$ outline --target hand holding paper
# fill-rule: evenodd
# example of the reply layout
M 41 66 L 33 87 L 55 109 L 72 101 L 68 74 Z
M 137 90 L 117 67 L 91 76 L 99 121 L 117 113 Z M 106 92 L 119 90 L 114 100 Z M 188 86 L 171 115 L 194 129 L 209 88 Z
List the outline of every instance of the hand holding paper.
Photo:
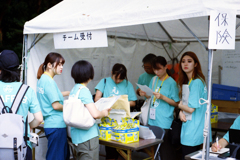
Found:
M 116 101 L 121 97 L 119 96 L 113 96 L 115 97 L 106 98 L 102 98 L 100 99 L 96 102 L 95 103 L 96 106 L 99 111 L 103 111 L 102 110 L 111 108 Z
M 147 92 L 145 93 L 149 96 L 153 96 L 153 93 L 152 88 L 151 90 L 148 86 L 144 85 L 141 85 L 136 83 L 136 84 L 142 91 Z

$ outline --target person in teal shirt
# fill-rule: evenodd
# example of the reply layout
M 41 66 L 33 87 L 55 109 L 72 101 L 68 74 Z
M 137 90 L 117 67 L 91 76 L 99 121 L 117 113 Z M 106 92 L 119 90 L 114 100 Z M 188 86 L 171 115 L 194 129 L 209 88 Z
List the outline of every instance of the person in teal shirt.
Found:
M 108 116 L 108 112 L 112 109 L 107 109 L 100 111 L 97 109 L 93 101 L 91 93 L 87 87 L 87 84 L 93 79 L 94 75 L 94 71 L 93 67 L 89 62 L 82 60 L 76 62 L 73 66 L 71 71 L 71 75 L 75 82 L 75 86 L 71 89 L 70 96 L 74 97 L 80 87 L 83 87 L 80 91 L 78 98 L 81 99 L 82 102 L 88 110 L 94 119 L 99 119 L 103 117 Z M 71 128 L 71 134 L 72 142 L 77 153 L 77 160 L 91 160 L 89 159 L 95 160 L 99 159 L 99 144 L 98 133 L 99 133 L 97 124 L 95 123 L 89 130 L 72 127 Z
M 96 101 L 102 97 L 108 97 L 122 95 L 128 95 L 128 99 L 130 103 L 130 106 L 135 106 L 135 102 L 137 99 L 133 86 L 127 79 L 127 71 L 126 67 L 122 64 L 117 63 L 113 66 L 112 71 L 112 77 L 108 77 L 100 80 L 100 81 L 95 88 L 96 92 L 95 101 Z M 106 82 L 104 82 L 105 80 L 106 78 Z
M 151 80 L 155 75 L 153 71 L 152 64 L 152 60 L 157 56 L 151 53 L 148 54 L 142 59 L 143 66 L 142 64 L 143 69 L 144 67 L 145 72 L 139 76 L 138 83 L 138 84 L 143 85 L 149 86 L 149 84 Z M 139 95 L 140 87 L 139 89 L 137 85 L 136 89 L 137 89 L 136 91 L 137 95 L 141 96 Z
M 188 105 L 183 105 L 181 100 L 178 106 L 181 110 L 179 114 L 180 120 L 183 122 L 181 132 L 182 155 L 182 159 L 184 159 L 185 155 L 189 154 L 196 151 L 200 149 L 200 145 L 202 144 L 204 139 L 203 134 L 205 114 L 207 106 L 207 104 L 202 104 L 204 105 L 199 104 L 199 99 L 202 98 L 207 100 L 207 90 L 204 76 L 202 72 L 200 62 L 197 57 L 195 53 L 188 51 L 183 54 L 180 60 L 181 65 L 180 66 L 178 84 L 180 88 L 180 96 L 182 93 L 182 88 L 183 84 L 188 84 L 189 90 Z M 183 111 L 191 115 L 191 119 L 187 120 L 186 116 Z
M 18 57 L 14 51 L 8 50 L 3 50 L 0 54 L 0 94 L 5 106 L 12 106 L 13 101 L 15 96 L 16 96 L 19 89 L 22 84 L 20 81 L 20 70 L 18 69 L 19 65 L 19 61 Z M 43 118 L 40 106 L 35 93 L 33 89 L 29 87 L 23 99 L 17 112 L 17 114 L 23 116 L 24 123 L 26 123 L 26 119 L 28 115 L 28 111 L 31 113 L 33 113 L 34 119 L 29 123 L 30 127 L 28 125 L 28 137 L 30 137 L 30 129 L 34 128 L 40 125 L 40 124 L 43 120 Z M 27 148 L 26 159 L 28 160 L 32 160 L 31 142 L 27 141 Z
M 108 97 L 122 95 L 128 95 L 128 100 L 130 103 L 130 107 L 134 107 L 136 104 L 135 102 L 137 99 L 133 86 L 127 79 L 127 71 L 126 67 L 122 64 L 116 63 L 113 67 L 111 72 L 112 76 L 101 80 L 100 81 L 95 88 L 96 92 L 95 101 L 99 100 L 102 97 Z M 115 148 L 107 147 L 108 146 L 105 147 L 106 153 L 106 159 L 116 159 L 120 156 L 119 155 Z
M 223 148 L 225 148 L 229 143 L 229 132 L 228 132 L 222 137 L 224 138 L 221 138 L 218 142 L 218 146 L 216 142 L 212 144 L 211 149 L 212 147 L 212 151 L 216 152 Z M 234 122 L 230 128 L 231 129 L 233 129 L 240 130 L 240 116 L 238 116 L 235 120 Z
M 161 159 L 165 159 L 172 160 L 176 159 L 176 155 L 174 147 L 171 143 L 168 136 L 168 132 L 171 126 L 174 117 L 173 115 L 175 107 L 177 107 L 180 100 L 178 94 L 178 88 L 177 84 L 174 80 L 170 75 L 170 71 L 167 68 L 167 62 L 165 58 L 161 56 L 158 56 L 152 60 L 152 64 L 153 70 L 156 75 L 157 76 L 153 77 L 149 85 L 149 88 L 152 88 L 154 92 L 153 91 L 153 95 L 151 98 L 151 101 L 149 113 L 148 124 L 153 126 L 157 126 L 163 128 L 165 131 L 164 141 L 160 148 L 160 153 Z M 150 98 L 150 96 L 145 93 L 144 91 L 140 90 L 139 92 L 141 96 L 145 96 L 146 98 Z
M 48 148 L 46 158 L 48 160 L 56 159 L 61 160 L 69 160 L 69 152 L 67 138 L 67 134 L 66 125 L 63 119 L 63 106 L 64 96 L 68 96 L 70 92 L 69 91 L 61 92 L 53 78 L 55 75 L 59 75 L 62 73 L 63 65 L 65 61 L 63 57 L 58 53 L 50 52 L 46 57 L 44 63 L 40 65 L 38 72 L 37 79 L 38 79 L 37 86 L 37 97 L 39 101 L 42 110 L 44 121 L 44 131 L 46 136 L 48 140 Z

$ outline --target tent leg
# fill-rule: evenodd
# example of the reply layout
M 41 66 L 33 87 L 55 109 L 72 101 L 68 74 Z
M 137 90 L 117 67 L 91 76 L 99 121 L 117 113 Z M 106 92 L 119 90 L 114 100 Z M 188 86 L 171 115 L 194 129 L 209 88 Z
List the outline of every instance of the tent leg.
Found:
M 26 35 L 24 35 L 24 43 L 25 47 L 24 45 L 25 50 L 24 53 L 25 53 L 23 58 L 23 62 L 22 62 L 24 69 L 24 84 L 27 84 L 27 63 L 26 59 L 28 55 L 27 49 L 28 51 L 27 47 L 28 49 L 27 44 L 28 36 Z
M 209 61 L 208 64 L 209 62 L 208 69 L 208 95 L 207 112 L 208 112 L 205 116 L 208 116 L 206 117 L 205 117 L 205 121 L 206 119 L 204 130 L 207 131 L 206 142 L 204 138 L 204 145 L 202 145 L 206 148 L 203 148 L 203 155 L 202 159 L 204 158 L 204 154 L 205 156 L 205 160 L 209 160 L 209 153 L 210 141 L 211 125 L 210 121 L 211 111 L 211 94 L 212 78 L 212 72 L 213 56 L 213 50 L 211 49 L 208 50 Z M 206 156 L 204 152 L 206 149 Z

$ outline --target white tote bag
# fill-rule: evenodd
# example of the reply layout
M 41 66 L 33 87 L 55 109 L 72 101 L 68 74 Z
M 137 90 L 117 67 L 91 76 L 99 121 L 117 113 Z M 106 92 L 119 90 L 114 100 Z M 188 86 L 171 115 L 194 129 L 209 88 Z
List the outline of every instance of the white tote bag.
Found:
M 91 115 L 87 108 L 85 106 L 79 98 L 78 100 L 78 98 L 80 91 L 83 87 L 80 87 L 75 96 L 73 97 L 69 97 L 69 99 L 64 101 L 63 108 L 63 118 L 66 125 L 69 126 L 82 129 L 86 129 L 86 130 L 90 128 L 94 125 L 95 121 L 95 120 Z
M 148 100 L 147 98 L 141 108 L 141 112 L 140 117 L 139 119 L 141 124 L 146 125 L 148 125 L 148 116 L 151 102 L 151 98 L 148 98 Z M 157 77 L 156 75 L 153 80 L 152 86 L 152 90 L 153 90 L 154 84 Z
M 151 100 L 151 98 L 148 98 L 148 100 L 147 98 L 141 108 L 141 112 L 140 116 L 139 120 L 140 118 L 140 123 L 144 125 L 144 126 L 147 125 L 148 125 L 148 116 Z

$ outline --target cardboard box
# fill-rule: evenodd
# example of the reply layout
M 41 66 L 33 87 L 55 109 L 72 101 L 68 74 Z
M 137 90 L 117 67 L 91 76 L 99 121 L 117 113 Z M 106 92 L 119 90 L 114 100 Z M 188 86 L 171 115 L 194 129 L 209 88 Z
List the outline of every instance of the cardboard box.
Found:
M 218 122 L 218 106 L 217 106 L 213 104 L 211 106 L 211 123 L 215 123 Z
M 212 87 L 212 99 L 215 100 L 219 100 L 236 101 L 240 101 L 240 89 L 239 87 L 227 86 L 228 85 L 213 84 Z
M 235 113 L 239 113 L 240 115 L 240 101 L 231 101 L 215 100 L 210 101 L 215 105 L 219 106 L 218 107 L 218 112 L 222 112 Z
M 128 129 L 113 129 L 112 136 L 112 140 L 114 140 L 122 143 L 129 144 L 127 143 L 138 142 L 139 140 L 139 120 L 137 120 L 137 127 Z
M 102 140 L 110 141 L 111 140 L 112 132 L 112 127 L 107 127 L 99 126 L 99 133 L 100 131 L 99 139 Z

